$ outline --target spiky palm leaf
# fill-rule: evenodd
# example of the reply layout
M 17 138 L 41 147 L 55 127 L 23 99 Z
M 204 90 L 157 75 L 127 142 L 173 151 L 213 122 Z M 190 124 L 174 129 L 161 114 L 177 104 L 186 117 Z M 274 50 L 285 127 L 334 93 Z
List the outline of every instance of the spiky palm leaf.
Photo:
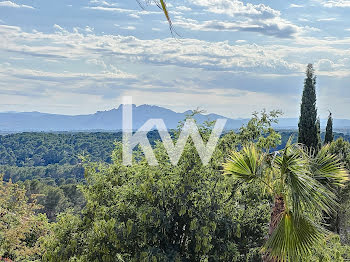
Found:
M 243 147 L 241 151 L 233 151 L 229 157 L 228 161 L 223 164 L 224 168 L 224 174 L 227 175 L 232 176 L 236 179 L 240 180 L 243 182 L 251 182 L 257 178 L 262 177 L 264 161 L 264 154 L 258 150 L 254 144 Z
M 279 170 L 280 182 L 279 187 L 276 188 L 278 194 L 284 194 L 287 202 L 289 202 L 293 211 L 296 215 L 302 213 L 305 209 L 313 209 L 329 213 L 333 211 L 337 204 L 336 199 L 336 195 L 315 179 L 313 177 L 310 171 L 309 162 L 303 149 L 297 145 L 287 145 L 288 146 L 284 149 L 282 154 L 275 159 L 276 170 Z
M 321 149 L 315 157 L 311 158 L 310 163 L 311 172 L 316 180 L 320 181 L 322 183 L 327 184 L 331 184 L 337 186 L 343 186 L 349 179 L 349 175 L 337 156 L 329 153 L 330 144 L 328 144 L 321 148 Z
M 279 224 L 264 246 L 263 250 L 268 252 L 269 256 L 279 261 L 305 261 L 301 259 L 304 258 L 311 252 L 311 247 L 322 239 L 323 235 L 323 230 L 315 223 L 305 216 L 296 215 L 291 212 L 285 212 Z

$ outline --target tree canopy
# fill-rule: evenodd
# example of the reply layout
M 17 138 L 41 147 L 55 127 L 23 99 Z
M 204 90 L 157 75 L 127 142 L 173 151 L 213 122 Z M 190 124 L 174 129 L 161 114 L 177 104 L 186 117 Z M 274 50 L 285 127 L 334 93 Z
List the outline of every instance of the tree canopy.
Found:
M 327 123 L 325 136 L 324 143 L 325 144 L 327 144 L 332 142 L 334 138 L 333 133 L 333 121 L 332 114 L 331 111 L 328 117 Z
M 316 78 L 313 66 L 312 64 L 308 64 L 306 72 L 306 77 L 304 83 L 304 88 L 302 96 L 302 100 L 301 105 L 299 123 L 298 125 L 299 129 L 298 142 L 305 145 L 310 149 L 317 151 L 321 147 L 320 130 L 320 122 L 317 115 L 316 98 Z

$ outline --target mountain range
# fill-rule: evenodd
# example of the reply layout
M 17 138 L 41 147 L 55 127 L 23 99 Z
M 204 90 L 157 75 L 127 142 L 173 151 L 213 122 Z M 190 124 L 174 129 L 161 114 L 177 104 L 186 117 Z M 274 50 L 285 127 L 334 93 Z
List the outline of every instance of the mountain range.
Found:
M 36 112 L 6 112 L 0 113 L 0 131 L 5 132 L 43 131 L 41 132 L 60 131 L 117 131 L 122 129 L 122 105 L 115 109 L 104 111 L 99 111 L 93 114 L 81 115 L 65 115 Z M 143 125 L 148 119 L 155 118 L 159 118 L 163 119 L 168 129 L 176 128 L 178 123 L 193 111 L 189 111 L 179 113 L 162 107 L 150 105 L 141 105 L 139 106 L 133 105 L 133 128 L 137 129 Z M 228 130 L 237 129 L 248 122 L 250 119 L 233 119 L 214 114 L 199 114 L 195 116 L 197 122 L 202 123 L 207 120 L 215 120 L 219 118 L 227 119 L 227 123 L 225 127 Z M 298 118 L 280 118 L 278 124 L 273 127 L 278 129 L 297 129 Z M 334 119 L 334 129 L 341 130 L 350 129 L 350 120 L 344 119 Z M 321 126 L 323 129 L 327 121 L 321 118 Z

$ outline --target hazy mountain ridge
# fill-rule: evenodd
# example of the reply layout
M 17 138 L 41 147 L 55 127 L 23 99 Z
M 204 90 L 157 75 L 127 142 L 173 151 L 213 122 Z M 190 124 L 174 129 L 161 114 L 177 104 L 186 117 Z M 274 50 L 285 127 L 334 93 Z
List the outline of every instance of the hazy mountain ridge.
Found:
M 53 114 L 36 112 L 8 112 L 0 113 L 0 131 L 7 131 L 74 131 L 103 130 L 110 131 L 122 129 L 122 107 L 120 106 L 116 109 L 104 111 L 99 111 L 93 114 L 85 115 L 76 115 L 72 116 L 68 115 Z M 183 120 L 186 116 L 192 112 L 191 110 L 182 113 L 178 113 L 168 109 L 159 106 L 143 105 L 137 106 L 133 105 L 133 128 L 138 130 L 148 119 L 155 118 L 160 118 L 164 120 L 167 128 L 172 129 L 177 127 L 179 121 Z M 250 119 L 231 119 L 215 114 L 198 114 L 195 118 L 200 124 L 207 120 L 215 120 L 219 118 L 228 119 L 225 129 L 236 129 L 247 123 Z M 296 129 L 298 124 L 298 118 L 281 118 L 275 127 L 281 129 Z M 346 119 L 334 119 L 334 129 L 350 129 L 350 120 Z M 324 129 L 327 120 L 321 118 L 321 125 Z

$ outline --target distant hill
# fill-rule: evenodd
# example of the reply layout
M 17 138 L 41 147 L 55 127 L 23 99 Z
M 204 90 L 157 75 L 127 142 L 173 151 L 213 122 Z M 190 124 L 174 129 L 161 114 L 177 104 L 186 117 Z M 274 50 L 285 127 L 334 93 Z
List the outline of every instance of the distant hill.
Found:
M 52 114 L 36 112 L 8 112 L 0 113 L 0 133 L 30 131 L 41 131 L 45 132 L 54 131 L 116 131 L 122 129 L 122 108 L 120 105 L 119 108 L 106 111 L 99 111 L 93 114 L 85 115 L 77 115 L 73 116 L 67 115 Z M 144 105 L 137 106 L 133 105 L 133 128 L 137 129 L 150 118 L 162 118 L 169 129 L 176 128 L 178 122 L 184 119 L 187 114 L 191 113 L 191 111 L 180 113 L 158 106 Z M 200 114 L 195 117 L 200 124 L 207 120 L 215 120 L 219 118 L 223 118 L 227 119 L 226 129 L 237 129 L 250 120 L 248 119 L 231 119 L 215 114 Z M 281 129 L 297 129 L 298 118 L 281 118 L 279 124 L 274 127 Z M 350 129 L 350 120 L 344 119 L 334 119 L 334 128 L 340 130 Z M 324 126 L 326 121 L 321 119 L 321 125 Z

